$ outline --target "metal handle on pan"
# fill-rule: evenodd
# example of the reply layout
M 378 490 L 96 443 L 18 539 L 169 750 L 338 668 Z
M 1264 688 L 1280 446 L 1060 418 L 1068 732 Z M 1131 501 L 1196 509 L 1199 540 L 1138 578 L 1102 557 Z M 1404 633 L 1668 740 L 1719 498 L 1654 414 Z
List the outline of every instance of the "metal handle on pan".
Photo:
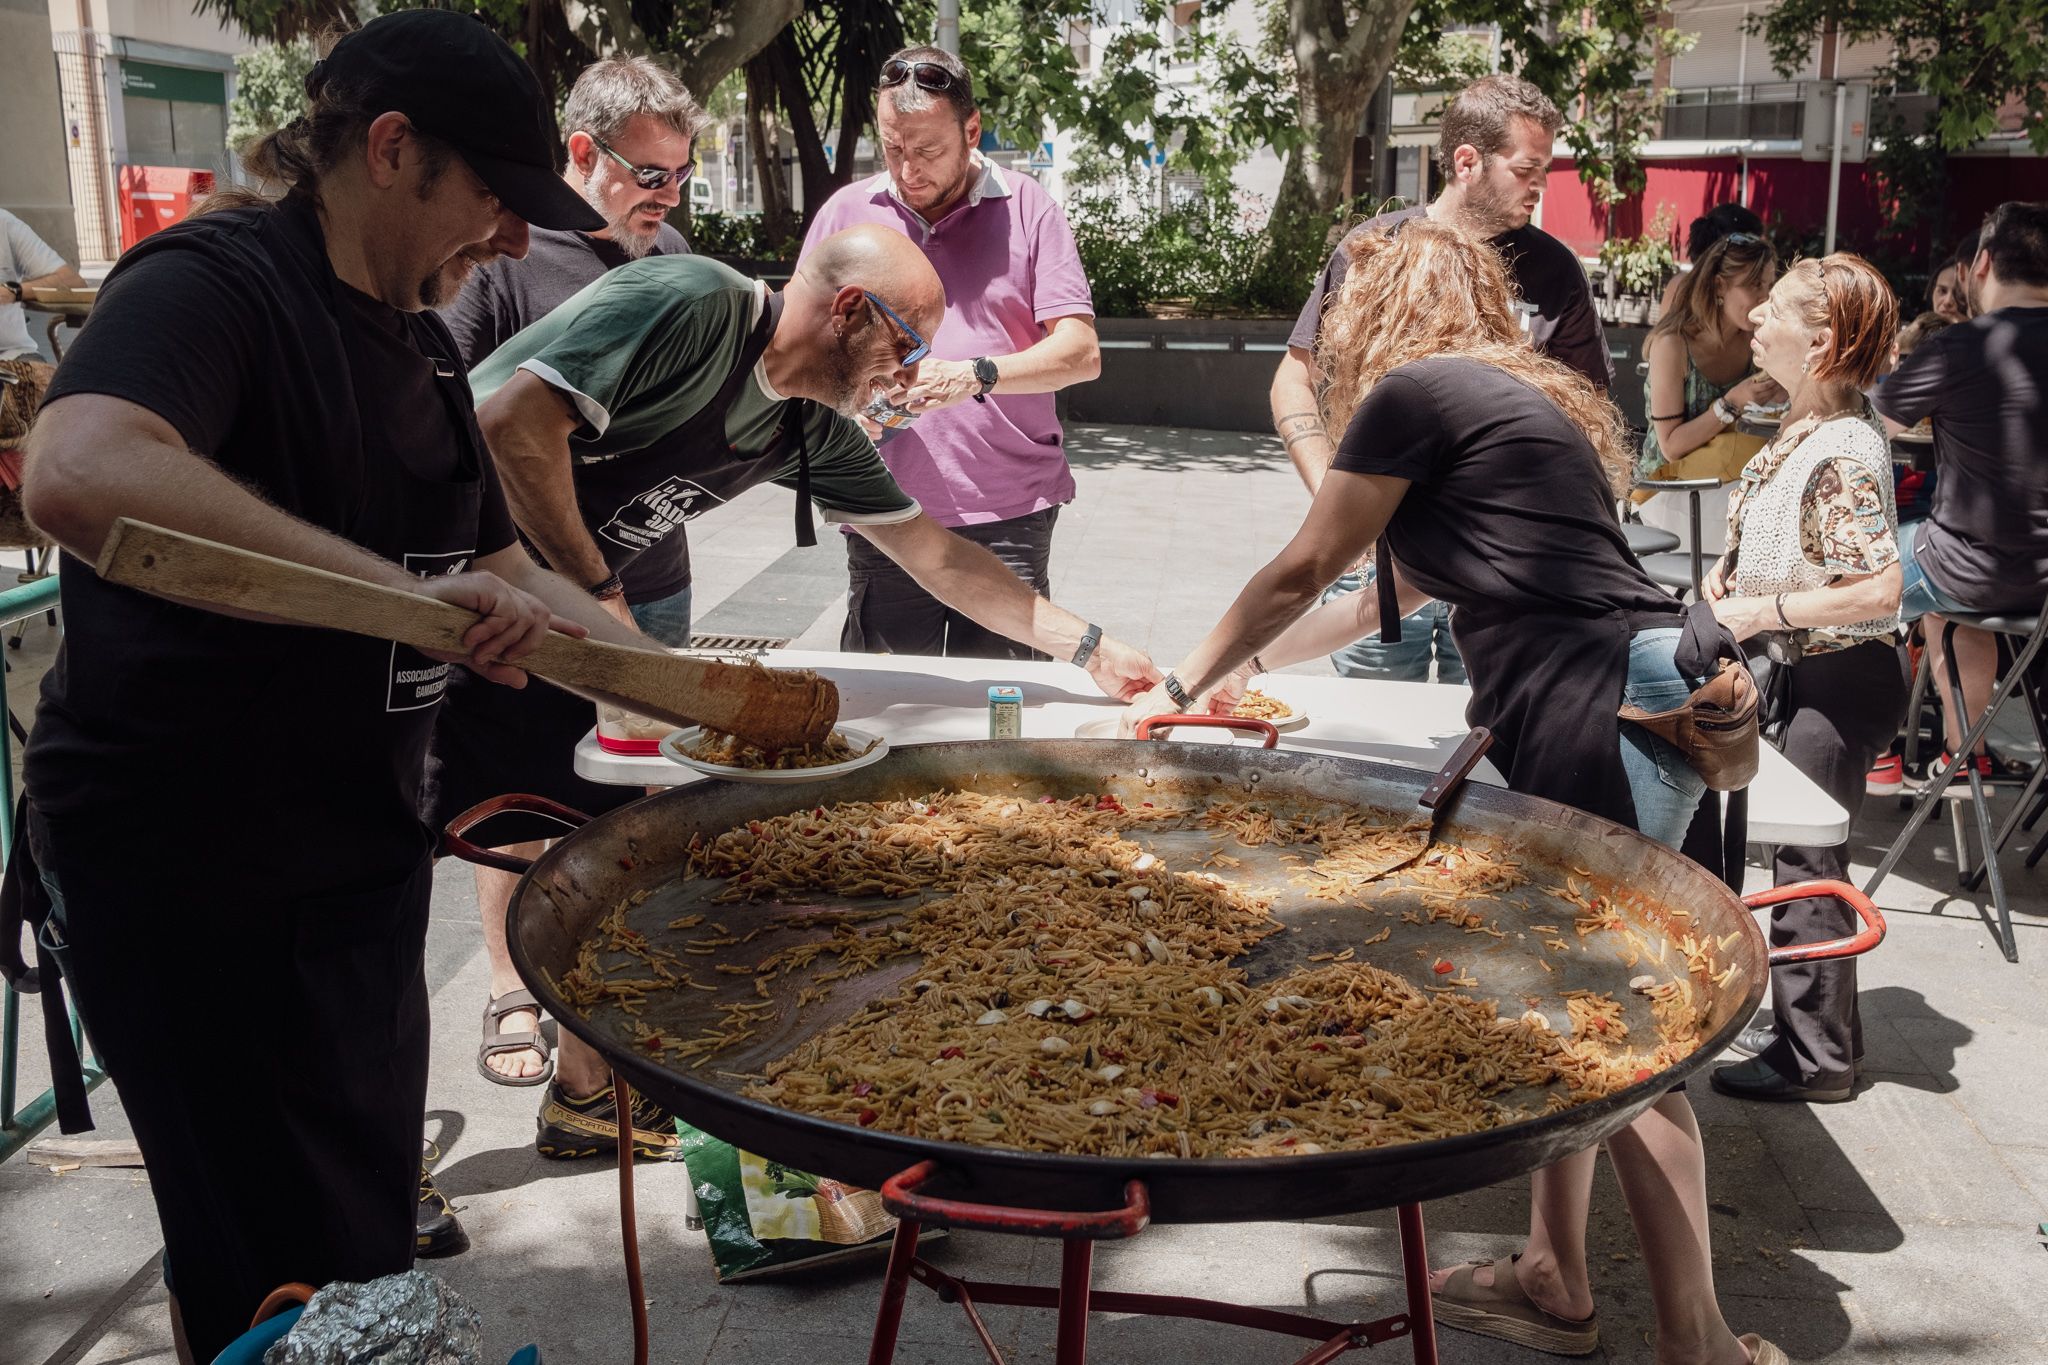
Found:
M 1758 891 L 1742 897 L 1744 904 L 1752 910 L 1765 908 L 1789 901 L 1825 896 L 1841 899 L 1863 922 L 1864 927 L 1851 937 L 1773 949 L 1767 954 L 1770 966 L 1852 957 L 1868 952 L 1882 941 L 1886 932 L 1886 923 L 1882 914 L 1872 901 L 1855 887 L 1839 881 L 1813 880 Z
M 510 813 L 539 815 L 556 820 L 571 829 L 579 828 L 591 820 L 591 816 L 546 798 L 527 794 L 508 794 L 488 799 L 454 817 L 443 831 L 439 853 L 470 863 L 519 874 L 528 871 L 531 860 L 477 846 L 463 837 L 472 829 L 497 815 Z
M 1272 749 L 1277 747 L 1279 731 L 1270 721 L 1254 718 L 1212 715 L 1158 715 L 1141 720 L 1134 729 L 1137 740 L 1148 740 L 1154 738 L 1154 730 L 1162 731 L 1177 726 L 1191 726 L 1239 730 L 1263 735 L 1263 748 Z
M 1143 1182 L 1132 1179 L 1124 1185 L 1124 1208 L 1092 1212 L 1070 1212 L 1004 1207 L 919 1195 L 916 1191 L 938 1175 L 939 1163 L 927 1159 L 884 1181 L 880 1191 L 885 1208 L 899 1218 L 929 1224 L 1030 1235 L 1106 1239 L 1132 1237 L 1150 1224 L 1150 1196 Z
M 1422 808 L 1431 810 L 1468 775 L 1490 748 L 1494 738 L 1488 727 L 1473 727 L 1425 790 L 1418 803 Z

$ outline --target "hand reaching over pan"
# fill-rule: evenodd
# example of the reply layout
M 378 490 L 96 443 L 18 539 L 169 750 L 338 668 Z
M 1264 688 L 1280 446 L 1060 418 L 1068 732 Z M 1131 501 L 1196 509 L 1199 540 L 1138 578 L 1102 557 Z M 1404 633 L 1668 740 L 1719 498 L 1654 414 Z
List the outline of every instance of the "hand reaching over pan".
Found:
M 1105 695 L 1121 699 L 1129 699 L 1138 695 L 1159 681 L 1163 675 L 1146 654 L 1105 634 L 1085 666 L 1092 679 Z
M 1179 708 L 1163 687 L 1156 685 L 1133 698 L 1120 716 L 1118 728 L 1119 738 L 1135 738 L 1138 725 L 1144 720 L 1158 716 L 1171 716 L 1180 714 Z
M 1223 716 L 1232 716 L 1248 690 L 1252 674 L 1247 665 L 1234 670 L 1204 696 L 1196 700 L 1195 712 Z
M 551 630 L 582 639 L 588 633 L 582 625 L 553 613 L 541 599 L 514 587 L 497 576 L 486 572 L 472 572 L 423 580 L 416 589 L 420 594 L 474 611 L 483 617 L 462 636 L 467 653 L 423 651 L 439 661 L 464 664 L 489 680 L 513 687 L 524 687 L 527 674 L 511 663 L 536 648 Z

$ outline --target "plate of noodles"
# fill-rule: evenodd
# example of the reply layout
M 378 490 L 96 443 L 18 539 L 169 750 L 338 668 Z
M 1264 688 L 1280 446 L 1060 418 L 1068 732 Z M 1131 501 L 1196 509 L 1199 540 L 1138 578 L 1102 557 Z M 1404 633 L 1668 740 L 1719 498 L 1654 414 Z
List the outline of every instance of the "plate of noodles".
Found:
M 705 774 L 734 781 L 770 784 L 808 783 L 834 777 L 877 762 L 887 754 L 890 745 L 884 737 L 851 727 L 837 726 L 821 745 L 775 751 L 763 751 L 722 732 L 696 726 L 672 732 L 660 743 L 660 751 L 672 761 Z
M 1280 732 L 1291 732 L 1307 726 L 1310 714 L 1288 702 L 1253 687 L 1245 692 L 1232 714 L 1241 718 L 1269 720 Z

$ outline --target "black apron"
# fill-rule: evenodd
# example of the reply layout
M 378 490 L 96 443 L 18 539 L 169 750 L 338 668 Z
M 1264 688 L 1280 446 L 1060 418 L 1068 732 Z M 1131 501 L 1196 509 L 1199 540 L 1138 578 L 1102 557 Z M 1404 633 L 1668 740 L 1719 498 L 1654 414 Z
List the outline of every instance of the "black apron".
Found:
M 777 436 L 760 456 L 742 457 L 727 440 L 728 412 L 772 339 L 785 301 L 780 293 L 770 295 L 737 360 L 714 397 L 692 417 L 640 450 L 605 457 L 577 457 L 572 472 L 579 512 L 608 569 L 618 573 L 691 520 L 779 473 L 792 444 L 798 457 L 796 524 L 797 545 L 816 545 L 809 489 L 809 464 L 803 422 L 808 400 L 787 401 Z
M 450 668 L 405 647 L 331 631 L 238 623 L 275 653 L 274 673 L 223 689 L 217 713 L 180 717 L 185 733 L 215 733 L 226 746 L 241 727 L 286 724 L 306 750 L 283 761 L 315 769 L 321 752 L 365 787 L 352 821 L 345 792 L 323 811 L 314 781 L 262 783 L 261 767 L 275 758 L 255 746 L 241 751 L 242 780 L 231 789 L 210 785 L 226 767 L 194 762 L 195 784 L 166 792 L 150 773 L 98 772 L 106 803 L 47 819 L 29 803 L 28 835 L 8 867 L 8 905 L 35 919 L 47 1020 L 63 1018 L 52 977 L 61 969 L 142 1146 L 166 1239 L 166 1267 L 199 1358 L 209 1359 L 243 1328 L 261 1296 L 278 1282 L 368 1278 L 409 1267 L 427 1063 L 424 945 L 431 877 L 428 841 L 415 813 L 416 782 Z M 459 365 L 425 357 L 460 457 L 451 479 L 422 478 L 388 451 L 373 459 L 360 437 L 326 452 L 355 483 L 340 535 L 425 577 L 462 571 L 476 555 L 485 456 Z M 312 212 L 287 205 L 313 283 L 335 329 L 345 363 L 363 355 L 363 326 L 332 275 Z M 66 564 L 67 614 L 111 614 L 114 625 L 162 629 L 164 604 L 142 602 L 75 563 Z M 390 398 L 347 363 L 334 386 L 367 412 Z M 48 1031 L 57 1075 L 75 1072 L 67 1028 Z M 65 1132 L 91 1126 L 75 1088 L 59 1110 Z M 245 847 L 271 883 L 229 873 Z M 246 663 L 247 648 L 226 655 L 230 669 Z M 44 872 L 62 897 L 53 914 Z M 276 874 L 296 859 L 305 877 Z

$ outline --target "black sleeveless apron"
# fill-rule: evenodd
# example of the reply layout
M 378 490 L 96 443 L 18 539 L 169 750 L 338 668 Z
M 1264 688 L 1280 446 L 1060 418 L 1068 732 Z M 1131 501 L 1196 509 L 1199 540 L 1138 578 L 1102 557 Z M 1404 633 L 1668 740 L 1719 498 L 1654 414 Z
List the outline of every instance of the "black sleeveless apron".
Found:
M 235 622 L 275 652 L 274 675 L 221 689 L 218 713 L 181 719 L 231 749 L 237 733 L 296 737 L 290 753 L 242 749 L 239 782 L 216 781 L 228 768 L 195 761 L 186 784 L 167 790 L 154 775 L 104 771 L 105 811 L 28 819 L 33 859 L 15 859 L 16 902 L 50 889 L 56 902 L 38 935 L 43 990 L 59 965 L 143 1149 L 165 1238 L 165 1268 L 198 1358 L 210 1359 L 246 1327 L 254 1308 L 277 1283 L 367 1279 L 411 1266 L 430 1026 L 423 959 L 432 863 L 404 776 L 419 771 L 450 669 L 408 648 L 337 632 Z M 424 576 L 460 572 L 476 554 L 485 455 L 459 365 L 426 357 L 460 457 L 454 478 L 434 481 L 354 444 L 355 499 L 337 533 Z M 67 616 L 74 626 L 164 629 L 165 603 L 142 603 L 68 558 L 63 567 Z M 362 325 L 327 266 L 316 217 L 290 204 L 305 269 L 324 273 L 326 305 L 345 361 L 362 354 Z M 323 751 L 338 769 L 392 777 L 402 790 L 360 792 L 353 822 L 346 793 L 315 796 Z M 244 848 L 272 880 L 266 888 L 232 871 Z M 290 765 L 306 776 L 262 780 L 269 765 Z M 357 389 L 358 412 L 390 399 Z M 377 872 L 350 882 L 351 860 Z M 268 872 L 298 862 L 304 878 Z M 356 389 L 353 368 L 336 384 Z

